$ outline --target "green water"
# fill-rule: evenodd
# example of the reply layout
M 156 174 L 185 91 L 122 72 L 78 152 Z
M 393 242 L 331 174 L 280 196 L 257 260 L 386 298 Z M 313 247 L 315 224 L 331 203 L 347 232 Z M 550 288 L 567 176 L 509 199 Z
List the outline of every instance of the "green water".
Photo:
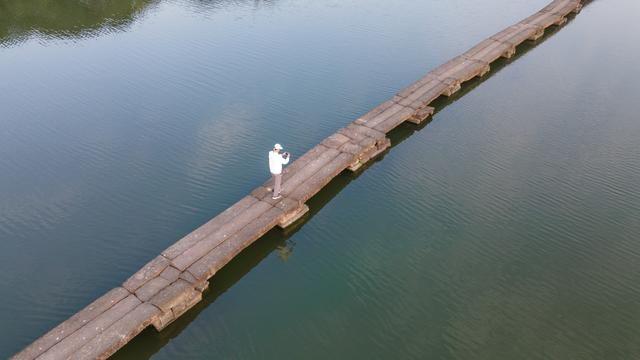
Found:
M 561 359 L 634 359 L 640 357 L 640 127 L 637 112 L 640 52 L 638 43 L 640 3 L 633 0 L 596 0 L 559 31 L 553 31 L 536 45 L 521 46 L 515 59 L 498 63 L 486 79 L 468 84 L 454 98 L 437 100 L 437 115 L 424 127 L 403 126 L 392 134 L 393 149 L 359 176 L 343 174 L 309 203 L 313 213 L 302 226 L 287 233 L 273 230 L 214 277 L 203 302 L 160 334 L 150 328 L 114 356 L 118 359 L 304 358 Z M 6 358 L 123 280 L 172 243 L 249 192 L 269 176 L 264 154 L 277 140 L 296 156 L 438 65 L 547 4 L 545 0 L 472 0 L 326 1 L 296 0 L 248 1 L 36 1 L 0 0 L 0 295 L 0 358 Z

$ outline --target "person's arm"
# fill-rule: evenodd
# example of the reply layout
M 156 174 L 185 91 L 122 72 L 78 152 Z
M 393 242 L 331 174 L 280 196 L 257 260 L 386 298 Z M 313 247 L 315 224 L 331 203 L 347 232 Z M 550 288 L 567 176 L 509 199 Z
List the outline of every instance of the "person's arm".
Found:
M 289 156 L 285 157 L 287 158 L 282 157 L 282 164 L 285 165 L 289 163 L 291 157 L 290 153 Z

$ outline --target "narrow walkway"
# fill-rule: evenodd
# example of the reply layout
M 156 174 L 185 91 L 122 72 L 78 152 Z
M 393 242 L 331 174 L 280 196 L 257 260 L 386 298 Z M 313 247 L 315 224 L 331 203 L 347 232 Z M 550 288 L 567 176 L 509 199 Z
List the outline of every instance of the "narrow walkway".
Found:
M 243 250 L 275 226 L 288 227 L 309 210 L 305 203 L 345 169 L 355 171 L 391 146 L 386 134 L 404 122 L 420 124 L 433 114 L 434 108 L 428 105 L 442 95 L 449 96 L 459 90 L 462 83 L 489 72 L 491 63 L 502 57 L 509 58 L 515 54 L 516 46 L 526 41 L 539 39 L 550 25 L 564 25 L 569 14 L 579 12 L 582 6 L 580 0 L 555 0 L 539 12 L 481 42 L 463 54 L 443 64 L 387 101 L 324 140 L 290 165 L 283 173 L 283 198 L 275 201 L 271 199 L 271 181 L 267 182 L 208 222 L 192 232 L 164 251 L 124 282 L 121 286 L 110 291 L 38 339 L 13 358 L 16 359 L 103 359 L 114 353 L 151 324 L 160 331 L 200 301 L 211 277 Z

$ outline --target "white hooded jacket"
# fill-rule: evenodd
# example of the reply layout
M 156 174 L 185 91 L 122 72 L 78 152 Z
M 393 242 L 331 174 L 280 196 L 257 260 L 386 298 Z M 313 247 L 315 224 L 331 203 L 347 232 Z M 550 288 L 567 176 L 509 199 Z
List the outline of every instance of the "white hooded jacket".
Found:
M 282 165 L 285 165 L 289 163 L 290 157 L 286 159 L 283 158 L 282 154 L 274 152 L 275 151 L 270 151 L 269 154 L 269 164 L 270 172 L 275 175 L 280 174 L 281 174 L 282 170 Z

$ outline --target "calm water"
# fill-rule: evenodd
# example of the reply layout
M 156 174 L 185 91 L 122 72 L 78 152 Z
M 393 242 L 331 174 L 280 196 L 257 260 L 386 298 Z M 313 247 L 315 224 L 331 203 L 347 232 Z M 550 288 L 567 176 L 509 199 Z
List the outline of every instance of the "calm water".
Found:
M 640 4 L 635 0 L 597 0 L 559 32 L 546 37 L 537 47 L 522 46 L 519 58 L 500 64 L 485 81 L 470 84 L 454 99 L 439 101 L 435 119 L 423 129 L 407 126 L 392 134 L 394 149 L 360 176 L 343 175 L 310 202 L 313 214 L 301 228 L 288 233 L 272 231 L 214 277 L 204 302 L 162 333 L 148 330 L 116 355 L 117 359 L 304 358 L 564 359 L 640 359 L 640 123 L 638 119 Z M 268 177 L 264 154 L 276 140 L 298 155 L 437 65 L 545 5 L 548 0 L 430 0 L 112 1 L 0 0 L 0 358 L 6 358 L 128 276 L 169 245 L 246 194 Z

